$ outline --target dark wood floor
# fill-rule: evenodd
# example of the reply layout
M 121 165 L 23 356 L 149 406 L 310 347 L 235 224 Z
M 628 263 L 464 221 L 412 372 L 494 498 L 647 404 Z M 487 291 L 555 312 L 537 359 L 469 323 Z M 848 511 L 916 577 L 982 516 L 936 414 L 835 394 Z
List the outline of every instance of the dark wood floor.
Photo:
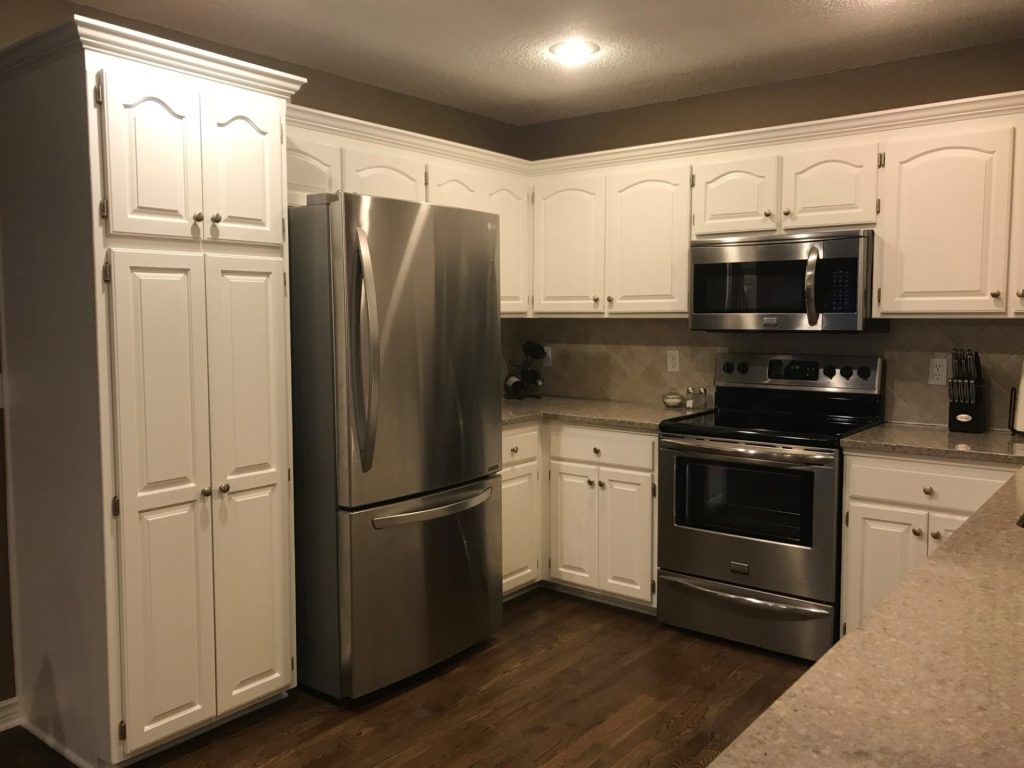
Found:
M 804 662 L 660 626 L 655 619 L 540 589 L 506 604 L 505 625 L 494 640 L 407 684 L 357 703 L 333 704 L 303 691 L 155 756 L 139 765 L 178 768 L 320 768 L 328 766 L 361 767 L 576 766 L 705 766 L 808 668 Z M 69 765 L 19 728 L 0 735 L 0 754 L 15 759 L 3 765 L 43 768 Z

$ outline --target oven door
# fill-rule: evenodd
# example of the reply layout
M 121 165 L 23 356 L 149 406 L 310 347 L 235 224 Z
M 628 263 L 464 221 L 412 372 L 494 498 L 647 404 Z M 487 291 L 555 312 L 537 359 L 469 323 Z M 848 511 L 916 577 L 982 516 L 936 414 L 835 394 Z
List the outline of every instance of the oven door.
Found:
M 681 437 L 661 437 L 659 467 L 662 487 L 670 490 L 659 498 L 658 556 L 660 569 L 825 602 L 836 601 L 838 506 L 838 451 Z

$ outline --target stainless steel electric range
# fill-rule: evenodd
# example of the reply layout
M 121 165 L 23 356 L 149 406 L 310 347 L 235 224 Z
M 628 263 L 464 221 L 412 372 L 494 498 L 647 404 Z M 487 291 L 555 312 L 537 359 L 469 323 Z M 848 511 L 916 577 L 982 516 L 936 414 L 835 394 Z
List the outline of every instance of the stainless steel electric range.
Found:
M 704 414 L 666 420 L 660 424 L 659 451 L 660 484 L 669 492 L 658 495 L 658 619 L 664 623 L 809 659 L 819 659 L 837 639 L 841 524 L 841 438 L 883 420 L 881 358 L 727 354 L 718 355 L 715 410 Z

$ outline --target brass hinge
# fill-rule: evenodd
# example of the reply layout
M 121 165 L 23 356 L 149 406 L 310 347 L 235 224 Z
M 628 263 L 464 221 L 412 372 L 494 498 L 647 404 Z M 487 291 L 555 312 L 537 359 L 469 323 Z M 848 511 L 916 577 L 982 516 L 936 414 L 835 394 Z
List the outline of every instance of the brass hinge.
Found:
M 98 107 L 103 105 L 104 101 L 104 81 L 103 72 L 101 71 L 96 74 L 96 83 L 93 90 L 94 98 L 94 104 Z
M 107 259 L 103 264 L 102 271 L 102 279 L 104 283 L 111 283 L 112 279 L 112 263 L 111 263 L 109 254 L 108 252 Z
M 881 203 L 880 198 L 876 198 L 876 214 L 881 212 L 880 211 L 881 207 Z
M 651 582 L 651 593 L 653 596 L 656 592 L 656 581 L 652 579 Z
M 288 481 L 291 481 L 292 477 L 292 470 L 290 466 L 287 471 L 287 477 Z
M 295 668 L 295 656 L 291 657 L 291 669 L 294 670 Z
M 126 740 L 126 724 L 124 720 L 121 720 L 118 726 L 118 734 L 119 740 L 124 741 Z
M 886 152 L 878 152 L 878 168 L 884 168 L 886 163 Z
M 551 566 L 551 560 L 549 557 L 548 562 L 548 567 L 550 570 Z
M 880 285 L 877 289 L 876 296 L 877 303 L 879 303 L 880 305 L 881 299 L 881 289 Z
M 657 485 L 656 483 L 652 483 L 652 498 L 656 498 L 657 496 Z
M 101 219 L 107 219 L 109 215 L 109 206 L 108 199 L 105 197 L 100 200 L 99 207 L 99 215 Z
M 845 520 L 845 526 L 848 527 L 849 525 L 849 513 L 848 509 L 845 513 L 844 522 Z
M 120 517 L 120 501 L 118 496 L 114 496 L 112 500 L 112 517 Z
M 842 634 L 844 637 L 847 633 L 847 623 L 843 621 L 842 628 Z
M 691 169 L 690 176 L 690 187 L 693 188 L 695 187 L 695 174 Z

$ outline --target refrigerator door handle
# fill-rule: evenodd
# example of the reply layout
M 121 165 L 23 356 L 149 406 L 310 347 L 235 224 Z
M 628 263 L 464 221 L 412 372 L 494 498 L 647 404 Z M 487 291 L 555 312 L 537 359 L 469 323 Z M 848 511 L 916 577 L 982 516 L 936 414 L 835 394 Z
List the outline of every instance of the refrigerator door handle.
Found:
M 489 500 L 493 490 L 489 487 L 482 491 L 463 499 L 447 504 L 422 510 L 379 516 L 372 519 L 372 524 L 375 529 L 381 529 L 394 526 L 420 523 L 457 514 L 482 504 Z
M 368 321 L 369 385 L 364 404 L 365 412 L 365 430 L 359 430 L 361 462 L 364 473 L 372 467 L 378 423 L 380 382 L 380 321 L 371 255 L 367 233 L 360 227 L 356 227 L 364 297 L 366 302 Z M 357 338 L 352 345 L 352 355 L 361 355 L 361 345 Z M 353 312 L 361 314 L 361 306 L 353 306 Z

